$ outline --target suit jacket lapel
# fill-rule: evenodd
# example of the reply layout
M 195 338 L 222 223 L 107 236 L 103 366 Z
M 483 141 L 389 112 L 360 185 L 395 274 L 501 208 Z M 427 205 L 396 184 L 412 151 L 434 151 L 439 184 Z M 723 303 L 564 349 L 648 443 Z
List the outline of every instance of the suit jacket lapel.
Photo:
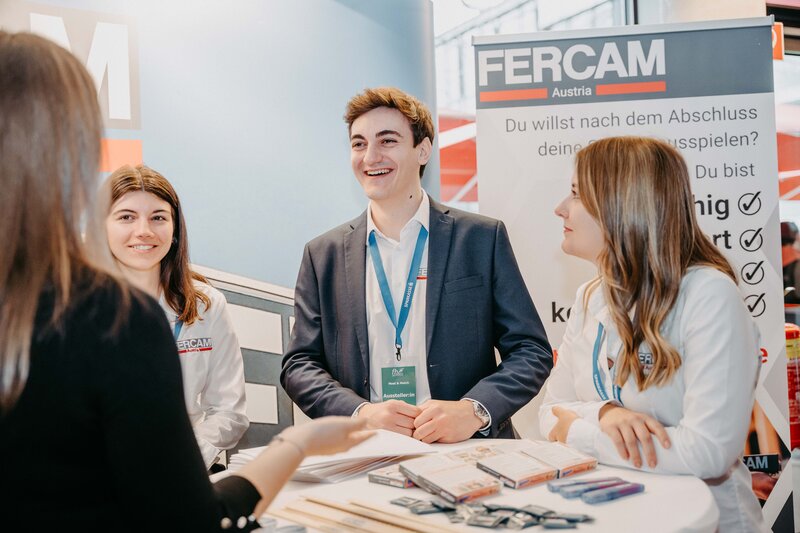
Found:
M 428 248 L 428 271 L 426 307 L 426 351 L 429 358 L 433 335 L 437 318 L 452 236 L 453 224 L 453 217 L 448 215 L 449 209 L 430 199 L 430 232 Z
M 366 210 L 362 215 L 351 223 L 352 230 L 344 235 L 345 272 L 348 297 L 359 347 L 365 369 L 369 373 L 369 362 L 368 337 L 366 315 L 365 274 L 366 268 L 365 264 L 366 258 Z

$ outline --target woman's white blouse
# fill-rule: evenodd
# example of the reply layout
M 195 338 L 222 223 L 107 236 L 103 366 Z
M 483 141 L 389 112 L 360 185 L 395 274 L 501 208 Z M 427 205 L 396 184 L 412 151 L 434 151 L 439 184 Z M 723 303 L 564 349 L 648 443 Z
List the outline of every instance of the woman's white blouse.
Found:
M 639 391 L 632 377 L 621 388 L 620 401 L 625 408 L 651 415 L 665 426 L 672 445 L 666 450 L 653 438 L 657 453 L 657 465 L 653 470 L 645 465 L 641 470 L 673 474 L 690 474 L 703 479 L 716 478 L 732 472 L 731 478 L 720 486 L 712 487 L 724 523 L 726 509 L 737 508 L 732 518 L 745 520 L 744 530 L 756 531 L 763 526 L 760 509 L 750 487 L 737 486 L 751 478 L 740 459 L 749 427 L 760 363 L 759 333 L 734 282 L 718 270 L 707 267 L 690 268 L 683 278 L 677 300 L 661 329 L 662 336 L 676 348 L 682 359 L 682 365 L 667 385 Z M 600 322 L 607 332 L 599 344 L 598 369 L 609 401 L 614 401 L 612 394 L 613 375 L 607 360 L 615 361 L 622 347 L 604 299 L 602 286 L 595 287 L 584 310 L 584 296 L 588 283 L 578 289 L 555 366 L 548 381 L 539 419 L 541 432 L 546 438 L 557 421 L 551 410 L 554 405 L 575 411 L 580 416 L 570 427 L 566 444 L 592 455 L 604 464 L 631 467 L 618 453 L 610 438 L 599 429 L 598 412 L 605 403 L 595 388 L 592 358 Z M 651 353 L 646 343 L 639 347 L 639 361 L 647 366 Z M 721 531 L 732 530 L 721 522 Z
M 207 310 L 199 303 L 200 318 L 190 325 L 184 324 L 176 342 L 181 363 L 185 400 L 188 412 L 200 450 L 207 468 L 213 464 L 221 450 L 233 448 L 248 428 L 249 422 L 246 415 L 245 386 L 242 355 L 223 294 L 206 283 L 195 282 L 195 286 L 210 298 L 211 304 Z M 177 316 L 175 311 L 170 308 L 162 296 L 160 303 L 166 314 L 173 332 Z

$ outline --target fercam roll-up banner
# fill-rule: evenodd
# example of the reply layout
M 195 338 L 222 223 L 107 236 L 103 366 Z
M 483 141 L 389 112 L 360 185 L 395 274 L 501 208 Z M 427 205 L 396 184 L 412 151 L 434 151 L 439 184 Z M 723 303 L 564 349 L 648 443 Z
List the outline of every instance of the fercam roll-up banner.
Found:
M 569 193 L 575 152 L 598 138 L 620 135 L 654 136 L 678 147 L 688 163 L 699 224 L 734 266 L 745 303 L 760 328 L 763 365 L 756 394 L 755 426 L 771 425 L 773 449 L 748 445 L 746 452 L 761 462 L 760 455 L 771 454 L 773 466 L 785 460 L 788 441 L 786 364 L 779 231 L 777 168 L 771 41 L 771 17 L 655 26 L 635 26 L 588 30 L 474 38 L 476 67 L 477 145 L 480 212 L 506 221 L 521 269 L 555 348 L 560 344 L 577 287 L 597 274 L 593 265 L 561 252 L 562 221 L 554 215 L 554 207 Z M 768 524 L 774 524 L 791 494 L 791 476 L 756 471 L 753 486 L 769 486 L 756 492 L 766 501 L 763 510 Z M 769 442 L 768 436 L 758 434 L 748 441 Z

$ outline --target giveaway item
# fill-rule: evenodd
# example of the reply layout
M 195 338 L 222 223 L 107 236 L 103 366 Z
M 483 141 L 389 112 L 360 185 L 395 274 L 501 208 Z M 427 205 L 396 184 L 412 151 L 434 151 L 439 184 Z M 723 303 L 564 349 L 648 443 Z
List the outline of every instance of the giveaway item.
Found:
M 624 484 L 626 482 L 620 479 L 616 480 L 613 480 L 601 482 L 590 483 L 586 483 L 565 487 L 558 491 L 560 495 L 568 499 L 580 497 L 584 493 L 597 490 Z
M 444 512 L 444 510 L 429 501 L 419 501 L 419 502 L 412 504 L 407 507 L 411 512 L 417 515 L 431 514 L 436 513 Z
M 499 492 L 502 484 L 492 476 L 483 472 L 474 466 L 445 455 L 436 455 L 409 460 L 400 463 L 400 472 L 420 487 L 432 494 L 439 496 L 452 503 L 461 503 Z
M 396 465 L 385 468 L 380 468 L 373 470 L 368 473 L 368 481 L 370 482 L 401 488 L 409 488 L 414 486 L 413 482 L 406 477 L 399 471 L 399 467 Z
M 546 529 L 573 529 L 577 528 L 576 523 L 567 521 L 563 519 L 557 518 L 549 518 L 541 522 L 542 527 Z
M 565 477 L 595 468 L 598 461 L 593 457 L 556 442 L 520 440 L 504 450 L 499 448 L 506 453 L 498 453 L 479 458 L 476 462 L 476 466 L 498 478 L 508 487 L 517 489 L 557 478 Z
M 520 530 L 540 524 L 540 519 L 536 517 L 523 512 L 518 512 L 508 519 L 505 526 L 510 529 Z
M 490 514 L 476 514 L 469 517 L 466 522 L 467 525 L 494 529 L 499 527 L 506 519 L 508 517 L 497 516 Z
M 511 488 L 518 489 L 553 479 L 558 476 L 559 470 L 540 461 L 521 451 L 485 458 L 477 462 L 477 467 L 500 479 L 504 485 Z
M 575 513 L 558 513 L 556 517 L 566 520 L 570 522 L 580 523 L 585 522 L 589 522 L 595 520 L 590 516 L 585 514 Z
M 585 454 L 558 442 L 538 441 L 527 441 L 525 446 L 518 451 L 525 454 L 558 470 L 557 478 L 562 478 L 596 468 L 597 464 L 597 459 L 592 456 Z
M 598 490 L 593 490 L 582 494 L 581 499 L 586 503 L 592 504 L 599 503 L 639 493 L 644 491 L 644 485 L 637 483 L 625 483 Z
M 402 498 L 397 498 L 390 501 L 391 504 L 398 505 L 404 507 L 408 507 L 416 503 L 419 503 L 421 500 L 409 497 L 400 497 Z
M 563 488 L 588 483 L 592 483 L 610 481 L 621 481 L 621 479 L 617 477 L 608 477 L 604 478 L 600 478 L 588 479 L 584 478 L 576 479 L 564 479 L 554 480 L 547 483 L 548 490 L 551 492 L 559 492 Z
M 545 518 L 556 514 L 555 511 L 548 509 L 544 507 L 530 504 L 518 509 L 521 511 L 530 515 L 534 516 L 538 518 Z

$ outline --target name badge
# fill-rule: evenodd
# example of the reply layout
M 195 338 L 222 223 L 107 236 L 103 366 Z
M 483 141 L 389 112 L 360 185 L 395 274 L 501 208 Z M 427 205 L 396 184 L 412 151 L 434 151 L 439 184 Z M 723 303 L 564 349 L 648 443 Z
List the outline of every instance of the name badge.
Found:
M 385 367 L 381 369 L 382 377 L 382 401 L 393 400 L 401 400 L 412 405 L 416 405 L 416 366 L 406 366 L 394 367 Z

